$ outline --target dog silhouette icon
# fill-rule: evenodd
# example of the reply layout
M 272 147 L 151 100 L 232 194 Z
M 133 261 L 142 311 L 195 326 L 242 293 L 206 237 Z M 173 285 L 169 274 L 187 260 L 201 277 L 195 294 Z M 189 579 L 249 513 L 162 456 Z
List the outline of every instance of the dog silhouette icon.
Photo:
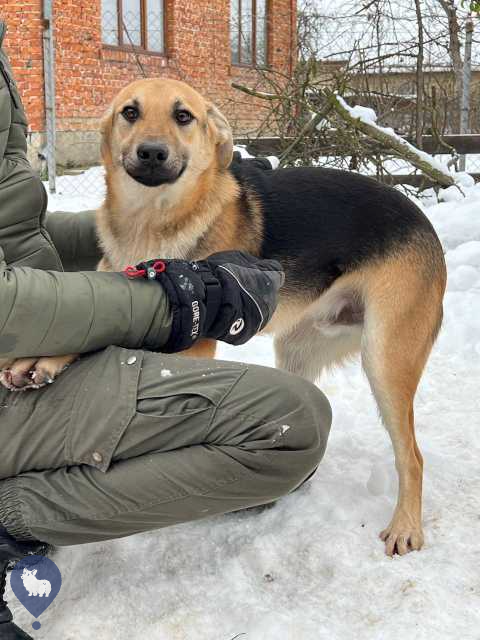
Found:
M 23 584 L 25 588 L 28 593 L 28 596 L 49 597 L 51 590 L 51 583 L 47 580 L 39 580 L 36 578 L 37 570 L 30 571 L 24 567 L 21 577 Z

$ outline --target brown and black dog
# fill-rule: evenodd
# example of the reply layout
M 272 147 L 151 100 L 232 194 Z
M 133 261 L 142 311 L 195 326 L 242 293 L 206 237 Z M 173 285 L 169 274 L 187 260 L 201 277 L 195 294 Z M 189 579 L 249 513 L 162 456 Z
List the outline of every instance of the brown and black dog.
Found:
M 421 520 L 423 462 L 415 439 L 413 402 L 418 383 L 442 322 L 442 302 L 447 279 L 442 247 L 428 219 L 407 197 L 372 179 L 353 173 L 317 168 L 295 168 L 265 171 L 245 163 L 231 163 L 233 146 L 230 126 L 218 109 L 185 83 L 171 80 L 152 79 L 133 82 L 115 98 L 102 124 L 102 155 L 106 171 L 107 197 L 98 214 L 98 233 L 105 254 L 99 269 L 121 271 L 128 265 L 155 257 L 198 259 L 220 250 L 239 249 L 281 262 L 287 275 L 279 306 L 266 331 L 274 335 L 277 366 L 314 381 L 326 367 L 358 352 L 386 427 L 392 440 L 399 479 L 398 503 L 389 526 L 380 534 L 389 555 L 420 549 L 423 543 Z M 197 346 L 194 355 L 214 356 L 215 342 Z

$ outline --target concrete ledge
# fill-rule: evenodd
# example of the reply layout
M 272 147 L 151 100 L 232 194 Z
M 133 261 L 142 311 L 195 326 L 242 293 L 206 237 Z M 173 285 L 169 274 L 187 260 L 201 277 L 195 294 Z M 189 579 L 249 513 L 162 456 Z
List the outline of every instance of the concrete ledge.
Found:
M 55 152 L 58 167 L 67 169 L 72 168 L 88 167 L 100 163 L 100 143 L 101 137 L 99 130 L 77 130 L 75 131 L 57 131 L 56 138 L 56 147 Z M 42 131 L 41 133 L 31 133 L 28 137 L 28 158 L 35 170 L 42 172 L 45 168 L 46 149 L 45 144 L 46 140 L 45 135 Z

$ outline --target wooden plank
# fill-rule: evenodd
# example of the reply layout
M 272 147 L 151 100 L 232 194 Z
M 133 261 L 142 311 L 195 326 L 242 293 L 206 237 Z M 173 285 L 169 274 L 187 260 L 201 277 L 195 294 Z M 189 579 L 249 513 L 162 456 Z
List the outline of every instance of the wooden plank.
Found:
M 240 138 L 236 139 L 236 144 L 246 145 L 247 151 L 253 155 L 259 155 L 264 156 L 280 154 L 282 147 L 286 147 L 289 143 L 293 141 L 293 138 L 284 138 L 281 142 L 279 138 L 271 137 L 261 137 L 263 138 L 251 139 Z M 480 154 L 480 134 L 473 134 L 469 135 L 448 135 L 443 138 L 446 143 L 455 148 L 459 154 Z M 423 136 L 423 148 L 428 153 L 437 153 L 449 154 L 448 150 L 443 146 L 432 136 Z M 332 155 L 332 151 L 333 139 L 331 144 L 327 144 L 323 147 L 317 147 L 319 154 Z
M 444 136 L 443 140 L 449 145 L 455 148 L 459 154 L 471 154 L 480 153 L 480 135 L 478 134 L 464 135 L 457 134 Z M 443 146 L 438 144 L 437 139 L 431 136 L 423 136 L 423 149 L 428 153 L 448 153 L 448 150 Z
M 235 144 L 245 146 L 248 152 L 252 155 L 264 156 L 273 155 L 279 155 L 282 147 L 288 145 L 289 141 L 293 141 L 293 138 L 284 138 L 281 145 L 280 138 L 270 137 L 272 138 L 262 137 L 263 138 L 251 139 L 239 138 L 235 140 Z
M 427 188 L 432 187 L 438 187 L 439 185 L 434 183 L 430 180 L 419 174 L 413 175 L 388 175 L 379 179 L 386 184 L 395 185 L 402 184 L 417 187 Z M 469 173 L 477 183 L 480 179 L 480 173 Z

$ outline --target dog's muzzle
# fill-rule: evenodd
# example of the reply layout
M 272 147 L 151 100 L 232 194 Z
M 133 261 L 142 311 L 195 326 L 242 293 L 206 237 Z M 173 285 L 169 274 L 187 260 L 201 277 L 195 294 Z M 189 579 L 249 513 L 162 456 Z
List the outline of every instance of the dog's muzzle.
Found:
M 181 161 L 179 158 L 171 159 L 169 147 L 165 144 L 159 143 L 147 142 L 139 145 L 136 152 L 136 157 L 126 156 L 123 161 L 124 168 L 131 177 L 143 185 L 152 187 L 175 182 L 183 173 L 187 165 L 186 160 Z

